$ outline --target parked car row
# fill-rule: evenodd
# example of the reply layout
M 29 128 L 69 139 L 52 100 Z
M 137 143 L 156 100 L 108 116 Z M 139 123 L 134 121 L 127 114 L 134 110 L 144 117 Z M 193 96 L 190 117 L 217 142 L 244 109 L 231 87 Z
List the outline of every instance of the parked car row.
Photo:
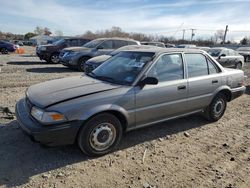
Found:
M 106 154 L 114 150 L 121 140 L 123 133 L 132 130 L 196 113 L 200 113 L 207 119 L 213 122 L 219 120 L 223 115 L 226 109 L 227 103 L 240 96 L 245 92 L 244 79 L 244 71 L 224 68 L 205 51 L 196 49 L 148 47 L 143 46 L 133 47 L 120 51 L 114 55 L 102 57 L 100 61 L 107 59 L 102 65 L 84 75 L 49 81 L 31 86 L 26 92 L 26 97 L 20 100 L 16 106 L 16 116 L 20 126 L 33 140 L 49 146 L 63 145 L 77 143 L 82 152 L 90 156 L 98 156 Z M 80 54 L 76 57 L 87 57 L 86 54 L 100 54 L 105 50 L 110 51 L 115 43 L 109 39 L 99 39 L 86 44 L 85 47 L 75 48 L 71 50 L 63 50 L 64 56 L 66 52 Z M 216 56 L 224 53 L 222 48 L 222 52 L 216 52 Z
M 51 44 L 43 45 L 37 47 L 36 52 L 37 56 L 42 60 L 53 63 L 59 63 L 59 55 L 61 50 L 65 48 L 70 47 L 81 46 L 90 41 L 89 39 L 75 38 L 66 38 L 57 41 Z
M 51 44 L 38 46 L 36 52 L 39 58 L 48 62 L 55 63 L 60 63 L 67 67 L 77 69 L 80 71 L 92 71 L 109 58 L 120 51 L 130 49 L 122 47 L 132 45 L 154 46 L 163 48 L 167 48 L 165 44 L 160 42 L 142 42 L 136 41 L 132 39 L 118 38 L 102 38 L 96 39 L 91 41 L 87 39 L 77 38 L 66 38 L 55 42 L 56 43 Z M 207 52 L 219 62 L 224 67 L 240 69 L 244 66 L 244 62 L 250 59 L 250 52 L 248 48 L 239 48 L 238 52 L 234 50 L 225 48 L 213 48 L 188 44 L 181 44 L 177 46 L 177 48 L 198 49 L 203 50 Z

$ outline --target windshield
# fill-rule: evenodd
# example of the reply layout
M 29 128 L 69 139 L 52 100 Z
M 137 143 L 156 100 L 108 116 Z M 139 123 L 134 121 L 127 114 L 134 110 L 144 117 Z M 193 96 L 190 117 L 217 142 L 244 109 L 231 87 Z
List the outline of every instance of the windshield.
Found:
M 61 40 L 58 40 L 52 43 L 52 44 L 57 46 L 60 45 L 66 41 L 63 39 L 59 39 Z
M 90 48 L 95 48 L 105 40 L 93 40 L 83 45 L 83 47 Z
M 238 51 L 250 51 L 250 47 L 241 47 L 236 50 Z
M 122 85 L 131 85 L 135 80 L 138 75 L 146 64 L 152 60 L 154 56 L 154 53 L 150 52 L 120 52 L 120 53 L 114 56 L 108 60 L 92 72 L 88 74 L 90 76 L 98 79 L 101 80 Z
M 210 49 L 209 51 L 208 49 L 208 54 L 212 56 L 213 57 L 218 57 L 221 51 L 221 49 Z

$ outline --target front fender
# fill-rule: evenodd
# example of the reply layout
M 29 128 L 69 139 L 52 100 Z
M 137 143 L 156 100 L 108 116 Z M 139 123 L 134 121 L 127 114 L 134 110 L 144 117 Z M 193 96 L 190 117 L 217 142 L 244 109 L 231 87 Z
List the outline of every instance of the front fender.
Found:
M 80 120 L 84 121 L 88 120 L 88 119 L 96 114 L 103 112 L 111 111 L 115 111 L 123 115 L 127 122 L 129 121 L 129 115 L 127 111 L 123 108 L 120 106 L 112 104 L 106 104 L 98 106 L 97 106 L 93 108 L 92 108 L 83 114 L 80 118 Z

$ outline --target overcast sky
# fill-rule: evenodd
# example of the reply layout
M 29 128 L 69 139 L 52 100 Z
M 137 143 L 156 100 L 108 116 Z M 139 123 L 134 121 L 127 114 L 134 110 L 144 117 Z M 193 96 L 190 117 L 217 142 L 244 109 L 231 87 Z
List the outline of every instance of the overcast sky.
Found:
M 238 40 L 245 36 L 250 36 L 250 0 L 166 0 L 74 0 L 6 0 L 8 1 L 1 0 L 0 7 L 0 31 L 25 34 L 30 31 L 33 31 L 36 26 L 49 27 L 53 33 L 56 29 L 63 31 L 64 35 L 75 35 L 82 34 L 88 30 L 94 31 L 99 30 L 108 29 L 113 26 L 117 26 L 128 32 L 142 32 L 148 34 L 161 34 L 178 38 L 182 38 L 182 30 L 194 28 L 196 33 L 195 37 L 210 37 L 214 34 L 216 30 L 225 29 L 225 25 L 229 25 L 228 39 Z M 186 30 L 185 38 L 189 39 L 192 31 Z

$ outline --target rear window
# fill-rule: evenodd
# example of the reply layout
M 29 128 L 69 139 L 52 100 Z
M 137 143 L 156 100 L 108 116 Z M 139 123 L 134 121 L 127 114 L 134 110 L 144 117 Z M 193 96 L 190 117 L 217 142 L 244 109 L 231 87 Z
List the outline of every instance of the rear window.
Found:
M 187 63 L 188 73 L 188 77 L 190 78 L 194 77 L 203 76 L 211 74 L 214 74 L 220 72 L 216 65 L 211 61 L 203 55 L 201 54 L 185 54 L 186 61 Z

